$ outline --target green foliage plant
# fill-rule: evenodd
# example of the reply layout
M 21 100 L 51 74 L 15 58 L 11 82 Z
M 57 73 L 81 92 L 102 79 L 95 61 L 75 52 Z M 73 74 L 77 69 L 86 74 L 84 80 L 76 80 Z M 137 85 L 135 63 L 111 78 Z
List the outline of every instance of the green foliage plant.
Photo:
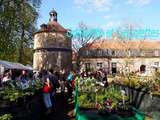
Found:
M 0 115 L 0 120 L 12 120 L 13 118 L 14 117 L 10 114 L 5 114 L 1 116 Z

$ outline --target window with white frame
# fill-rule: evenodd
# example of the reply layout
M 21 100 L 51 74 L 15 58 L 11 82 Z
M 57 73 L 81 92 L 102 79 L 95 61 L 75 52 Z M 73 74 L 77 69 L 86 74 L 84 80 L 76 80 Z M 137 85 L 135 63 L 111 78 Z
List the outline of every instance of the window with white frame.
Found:
M 159 66 L 159 62 L 154 62 L 154 64 L 155 66 Z
M 102 68 L 103 67 L 103 63 L 102 62 L 98 62 L 97 65 L 98 68 Z

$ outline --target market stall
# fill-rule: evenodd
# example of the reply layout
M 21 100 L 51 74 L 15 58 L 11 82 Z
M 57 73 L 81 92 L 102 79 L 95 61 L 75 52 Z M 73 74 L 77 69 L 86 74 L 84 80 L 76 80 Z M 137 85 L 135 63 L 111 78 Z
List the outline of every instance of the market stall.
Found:
M 0 60 L 0 73 L 2 74 L 4 71 L 9 69 L 10 70 L 27 70 L 32 71 L 33 70 L 32 67 L 28 66 L 24 66 L 23 64 L 13 62 L 3 61 L 5 60 Z
M 129 100 L 128 96 L 123 92 L 126 92 L 117 87 L 113 85 L 111 85 L 106 88 L 103 87 L 98 85 L 94 80 L 85 80 L 84 82 L 79 78 L 75 81 L 77 81 L 75 92 L 75 107 L 76 119 L 79 120 L 106 120 L 104 119 L 111 120 L 144 120 L 145 114 L 132 106 L 133 105 L 129 104 Z

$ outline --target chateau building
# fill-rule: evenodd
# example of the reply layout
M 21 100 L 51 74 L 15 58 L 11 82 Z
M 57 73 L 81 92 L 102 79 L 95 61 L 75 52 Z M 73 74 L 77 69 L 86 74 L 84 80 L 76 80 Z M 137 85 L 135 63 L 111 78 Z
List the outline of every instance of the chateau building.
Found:
M 33 67 L 35 70 L 46 69 L 51 69 L 49 68 L 56 69 L 69 69 L 71 68 L 72 60 L 72 56 L 71 41 L 71 37 L 68 36 L 68 30 L 61 26 L 57 21 L 57 12 L 54 10 L 53 10 L 49 13 L 50 17 L 48 24 L 42 24 L 40 30 L 34 33 L 34 52 Z
M 92 43 L 87 44 L 86 46 L 80 49 L 80 53 L 79 53 L 81 57 L 80 59 L 81 61 L 81 65 L 83 69 L 103 69 L 107 71 L 109 72 L 107 73 L 120 73 L 128 71 L 129 72 L 138 72 L 145 73 L 149 74 L 153 72 L 153 70 L 158 69 L 160 64 L 160 41 L 146 40 L 137 40 L 129 41 L 111 40 L 99 40 Z

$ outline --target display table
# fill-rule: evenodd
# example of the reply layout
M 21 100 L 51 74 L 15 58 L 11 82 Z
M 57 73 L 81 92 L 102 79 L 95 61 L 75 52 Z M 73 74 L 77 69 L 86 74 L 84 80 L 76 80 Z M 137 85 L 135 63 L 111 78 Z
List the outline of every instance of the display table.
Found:
M 76 120 L 144 120 L 144 114 L 143 114 L 137 110 L 134 110 L 135 115 L 131 117 L 127 117 L 123 118 L 115 114 L 109 114 L 111 113 L 103 115 L 99 114 L 99 112 L 95 110 L 90 110 L 86 111 L 85 109 L 85 111 L 81 110 L 78 110 L 76 116 Z

